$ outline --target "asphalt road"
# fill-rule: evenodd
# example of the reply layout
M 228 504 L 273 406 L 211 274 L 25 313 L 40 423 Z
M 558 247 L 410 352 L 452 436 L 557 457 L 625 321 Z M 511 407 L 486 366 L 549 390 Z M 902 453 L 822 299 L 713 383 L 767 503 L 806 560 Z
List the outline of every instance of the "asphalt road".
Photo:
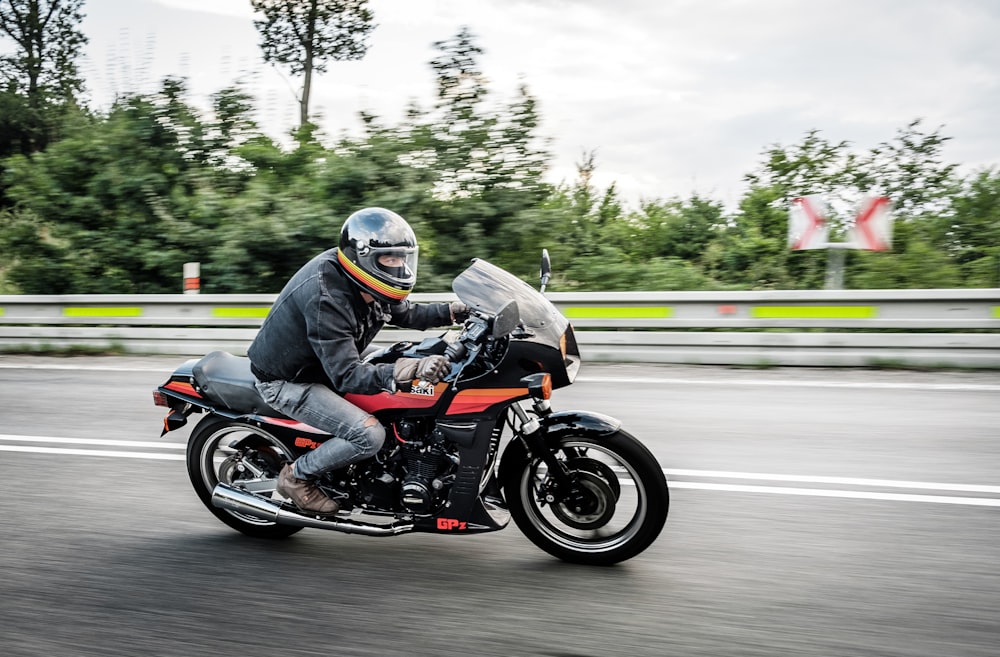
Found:
M 0 453 L 5 483 L 0 510 L 0 656 L 531 655 L 555 657 L 773 655 L 997 656 L 1000 650 L 1000 373 L 586 366 L 577 384 L 554 395 L 557 408 L 585 408 L 616 416 L 651 448 L 671 480 L 672 505 L 665 532 L 646 553 L 614 568 L 591 568 L 561 564 L 530 544 L 514 526 L 495 534 L 466 537 L 419 535 L 377 539 L 308 529 L 283 542 L 255 541 L 226 528 L 206 511 L 191 491 L 181 456 L 186 430 L 159 438 L 162 410 L 152 405 L 150 391 L 166 377 L 174 358 L 59 359 L 0 356 Z

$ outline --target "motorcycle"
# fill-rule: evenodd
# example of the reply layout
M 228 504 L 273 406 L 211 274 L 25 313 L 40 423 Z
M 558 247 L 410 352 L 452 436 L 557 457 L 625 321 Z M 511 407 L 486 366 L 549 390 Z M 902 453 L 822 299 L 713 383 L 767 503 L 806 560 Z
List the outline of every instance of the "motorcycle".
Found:
M 187 472 L 198 497 L 221 522 L 249 536 L 281 539 L 308 527 L 374 536 L 390 536 L 410 532 L 469 534 L 502 530 L 511 520 L 533 544 L 559 559 L 580 564 L 611 565 L 634 557 L 651 545 L 663 528 L 669 507 L 668 486 L 661 467 L 647 448 L 610 416 L 586 411 L 552 411 L 551 391 L 572 384 L 582 363 L 572 326 L 547 298 L 519 278 L 483 260 L 476 260 L 453 281 L 453 292 L 471 311 L 463 326 L 417 343 L 400 342 L 365 356 L 372 364 L 441 353 L 452 363 L 450 373 L 435 385 L 415 379 L 408 389 L 369 395 L 345 394 L 346 399 L 377 417 L 386 428 L 387 441 L 376 456 L 324 474 L 316 484 L 341 506 L 335 516 L 315 516 L 301 510 L 275 492 L 280 468 L 332 436 L 271 409 L 258 394 L 248 360 L 219 350 L 183 363 L 154 392 L 154 403 L 169 409 L 162 433 L 180 429 L 191 414 L 205 414 L 191 432 L 186 451 Z M 543 256 L 542 291 L 549 275 L 548 259 Z

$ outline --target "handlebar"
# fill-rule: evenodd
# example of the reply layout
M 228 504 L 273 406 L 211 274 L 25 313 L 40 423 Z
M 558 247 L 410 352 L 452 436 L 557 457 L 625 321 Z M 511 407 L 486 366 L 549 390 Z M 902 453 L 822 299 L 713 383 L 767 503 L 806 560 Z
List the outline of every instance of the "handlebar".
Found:
M 469 351 L 466 346 L 460 341 L 456 341 L 456 342 L 449 344 L 445 351 L 445 357 L 452 363 L 457 363 L 463 361 Z
M 491 318 L 472 313 L 466 321 L 458 340 L 449 344 L 445 351 L 446 358 L 453 363 L 460 363 L 466 360 L 469 356 L 470 351 L 478 352 L 484 337 L 490 330 Z

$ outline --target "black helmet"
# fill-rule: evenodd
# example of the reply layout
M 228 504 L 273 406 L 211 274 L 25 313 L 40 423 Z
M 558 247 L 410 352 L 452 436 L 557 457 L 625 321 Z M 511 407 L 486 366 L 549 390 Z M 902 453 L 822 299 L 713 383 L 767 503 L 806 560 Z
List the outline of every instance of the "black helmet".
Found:
M 351 279 L 365 291 L 384 302 L 397 303 L 406 298 L 415 285 L 418 249 L 415 235 L 408 223 L 399 215 L 391 211 L 378 207 L 359 210 L 348 217 L 341 230 L 338 254 L 338 261 Z

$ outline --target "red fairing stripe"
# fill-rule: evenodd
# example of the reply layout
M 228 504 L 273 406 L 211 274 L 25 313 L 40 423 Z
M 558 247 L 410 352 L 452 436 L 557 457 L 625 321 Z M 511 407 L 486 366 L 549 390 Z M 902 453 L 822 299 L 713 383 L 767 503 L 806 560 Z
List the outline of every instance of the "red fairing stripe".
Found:
M 193 397 L 202 398 L 202 395 L 195 390 L 193 386 L 189 383 L 178 381 L 172 381 L 162 387 L 169 390 Z
M 434 395 L 415 394 L 402 392 L 393 393 L 383 392 L 373 395 L 365 395 L 350 393 L 344 395 L 345 399 L 355 405 L 369 413 L 390 409 L 430 408 L 440 401 L 440 393 L 447 388 L 447 384 L 437 384 Z
M 445 415 L 454 415 L 480 413 L 493 406 L 519 398 L 527 397 L 529 393 L 528 388 L 504 388 L 500 389 L 470 389 L 459 392 L 452 401 Z
M 298 421 L 292 419 L 271 417 L 259 416 L 255 415 L 254 418 L 265 423 L 280 426 L 300 432 L 305 432 L 325 435 L 327 432 Z

